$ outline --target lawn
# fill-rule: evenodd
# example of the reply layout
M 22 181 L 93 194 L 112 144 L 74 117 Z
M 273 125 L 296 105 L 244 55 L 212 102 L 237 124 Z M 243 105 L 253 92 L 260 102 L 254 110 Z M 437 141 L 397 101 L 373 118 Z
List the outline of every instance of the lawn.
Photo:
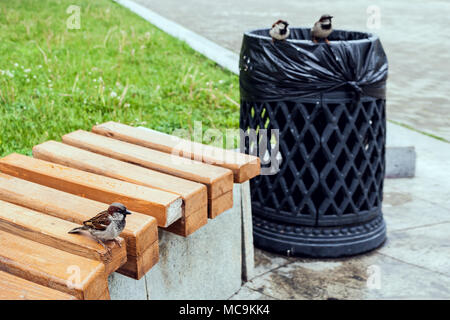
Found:
M 15 152 L 30 154 L 32 146 L 49 139 L 60 140 L 61 135 L 77 129 L 89 130 L 94 124 L 112 120 L 132 125 L 142 125 L 168 133 L 178 128 L 193 130 L 194 121 L 202 121 L 203 130 L 210 128 L 237 128 L 239 123 L 239 85 L 237 76 L 222 69 L 181 42 L 171 37 L 129 11 L 110 0 L 0 0 L 0 114 L 0 156 Z M 73 14 L 65 12 L 70 5 L 80 6 L 80 29 L 69 29 L 66 24 Z

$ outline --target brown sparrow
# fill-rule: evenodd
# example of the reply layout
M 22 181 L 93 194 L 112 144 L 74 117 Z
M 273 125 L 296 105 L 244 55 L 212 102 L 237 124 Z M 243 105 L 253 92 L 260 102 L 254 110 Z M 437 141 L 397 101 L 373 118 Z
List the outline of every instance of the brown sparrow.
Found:
M 288 27 L 289 24 L 285 21 L 281 20 L 278 20 L 273 24 L 271 29 L 270 29 L 269 33 L 272 38 L 272 43 L 276 40 L 282 41 L 289 37 L 290 31 Z
M 324 41 L 328 44 L 329 44 L 329 40 L 327 38 L 331 33 L 333 31 L 332 26 L 331 19 L 334 17 L 328 14 L 325 14 L 320 17 L 319 21 L 316 22 L 311 30 L 311 37 L 313 42 L 316 43 L 318 42 L 317 39 L 324 39 Z
M 121 247 L 120 242 L 116 239 L 124 229 L 126 224 L 126 215 L 131 214 L 122 203 L 112 203 L 107 210 L 101 212 L 94 217 L 88 220 L 83 222 L 83 226 L 72 229 L 67 233 L 77 233 L 81 231 L 88 231 L 99 244 L 101 244 L 110 254 L 110 250 L 104 243 L 104 241 L 112 240 Z

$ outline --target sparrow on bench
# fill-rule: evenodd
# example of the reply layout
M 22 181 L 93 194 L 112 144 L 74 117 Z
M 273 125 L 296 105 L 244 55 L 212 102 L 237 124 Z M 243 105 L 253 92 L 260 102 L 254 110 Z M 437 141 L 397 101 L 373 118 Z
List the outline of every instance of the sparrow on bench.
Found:
M 104 241 L 114 241 L 121 248 L 120 242 L 116 239 L 124 229 L 126 224 L 126 216 L 131 214 L 122 203 L 112 203 L 107 210 L 101 212 L 94 217 L 88 220 L 83 222 L 83 226 L 75 228 L 69 231 L 70 234 L 77 233 L 84 231 L 88 231 L 96 241 L 100 244 L 111 254 L 110 250 L 104 243 Z

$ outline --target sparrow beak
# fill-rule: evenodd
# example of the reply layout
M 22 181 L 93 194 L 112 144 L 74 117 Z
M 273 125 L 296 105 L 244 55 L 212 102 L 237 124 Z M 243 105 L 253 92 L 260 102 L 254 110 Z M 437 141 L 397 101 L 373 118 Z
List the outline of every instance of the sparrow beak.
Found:
M 130 211 L 126 210 L 125 215 L 131 215 L 132 213 Z

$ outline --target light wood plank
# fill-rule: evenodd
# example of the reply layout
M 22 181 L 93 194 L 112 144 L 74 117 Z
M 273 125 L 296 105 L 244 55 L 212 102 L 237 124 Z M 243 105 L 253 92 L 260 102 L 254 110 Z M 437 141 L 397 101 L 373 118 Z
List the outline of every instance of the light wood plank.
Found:
M 138 257 L 134 256 L 130 257 L 123 267 L 118 270 L 118 272 L 126 276 L 134 278 L 138 280 L 142 278 L 146 274 L 146 270 L 150 270 L 152 266 L 153 266 L 158 262 L 159 258 L 159 247 L 158 242 L 155 242 L 140 255 Z M 140 266 L 140 269 L 135 267 Z
M 182 217 L 182 198 L 175 194 L 138 185 L 90 173 L 18 154 L 10 154 L 0 160 L 0 171 L 13 176 L 94 200 L 106 203 L 119 202 L 123 203 L 128 209 L 152 216 L 156 218 L 159 226 L 165 227 Z
M 89 259 L 47 246 L 18 236 L 4 231 L 0 230 L 0 270 L 24 279 L 74 296 L 79 299 L 93 299 L 104 298 L 108 291 L 107 277 L 105 271 L 105 266 L 101 262 Z
M 233 189 L 233 175 L 231 170 L 176 156 L 114 139 L 82 130 L 79 130 L 74 132 L 64 135 L 62 139 L 64 143 L 124 161 L 138 164 L 147 168 L 155 170 L 185 179 L 204 184 L 208 187 L 208 198 L 212 200 Z
M 188 220 L 197 219 L 197 221 L 188 221 L 192 225 L 202 226 L 207 222 L 206 218 L 208 214 L 207 207 L 207 189 L 205 185 L 165 174 L 136 165 L 121 161 L 55 141 L 48 141 L 33 147 L 33 156 L 36 158 L 97 174 L 169 192 L 177 194 L 182 197 L 184 206 L 184 221 Z M 183 226 L 181 218 L 173 224 L 178 225 L 177 230 L 181 231 L 181 235 L 187 235 L 187 230 L 183 231 L 180 227 Z M 202 209 L 205 219 L 197 214 L 195 218 L 190 215 L 197 212 Z M 204 224 L 198 223 L 205 220 Z
M 0 300 L 77 300 L 74 296 L 34 283 L 12 275 L 2 271 L 0 271 Z
M 106 123 L 100 124 L 93 127 L 92 131 L 99 134 L 146 147 L 163 152 L 177 155 L 211 164 L 229 169 L 233 171 L 235 183 L 241 183 L 250 179 L 260 174 L 260 161 L 258 157 L 253 156 L 237 152 L 186 140 L 170 135 L 149 129 L 145 130 L 129 126 L 119 123 L 110 121 Z
M 232 190 L 228 192 L 217 198 L 212 200 L 209 209 L 209 219 L 213 219 L 233 206 L 233 192 Z
M 115 271 L 126 262 L 126 251 L 124 239 L 118 238 L 122 245 L 122 248 L 113 242 L 106 243 L 111 253 L 109 255 L 106 249 L 89 236 L 85 236 L 78 234 L 69 234 L 67 232 L 80 225 L 57 218 L 26 208 L 0 200 L 0 229 L 17 235 L 46 245 L 58 249 L 91 259 L 100 261 L 105 264 L 105 271 L 107 275 Z
M 190 215 L 189 217 L 185 218 L 184 217 L 164 230 L 186 237 L 198 230 L 201 227 L 207 224 L 208 219 L 208 215 L 203 214 L 205 211 L 208 212 L 208 206 L 207 206 Z

